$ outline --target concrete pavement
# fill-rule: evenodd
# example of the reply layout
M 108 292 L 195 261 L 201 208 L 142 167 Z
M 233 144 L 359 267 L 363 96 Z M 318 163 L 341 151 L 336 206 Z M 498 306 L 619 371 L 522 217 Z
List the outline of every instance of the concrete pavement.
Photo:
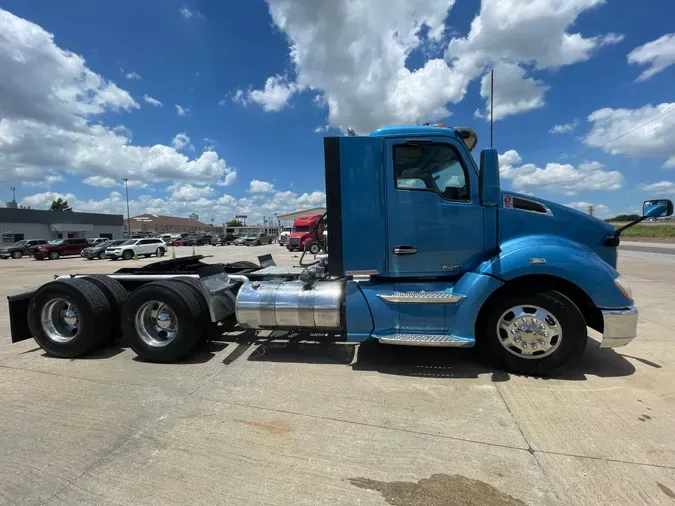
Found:
M 671 317 L 675 283 L 675 256 L 621 250 L 619 269 L 632 285 L 641 313 L 639 338 L 623 349 L 601 350 L 591 343 L 580 363 L 561 378 L 545 379 L 511 375 L 483 366 L 472 350 L 443 350 L 396 347 L 299 344 L 292 346 L 260 336 L 257 340 L 233 335 L 209 344 L 181 364 L 145 364 L 124 346 L 104 349 L 84 359 L 64 360 L 46 357 L 32 340 L 10 345 L 6 310 L 0 313 L 0 504 L 77 504 L 408 505 L 485 504 L 490 505 L 675 504 L 675 440 L 671 422 L 675 415 L 675 326 Z M 25 259 L 0 263 L 1 295 L 40 285 L 56 272 L 110 272 L 123 263 L 71 260 L 41 262 Z M 298 259 L 278 246 L 197 248 L 215 256 L 210 261 L 254 260 L 255 254 L 272 252 L 279 263 L 296 263 Z M 176 248 L 178 255 L 191 253 L 191 248 Z

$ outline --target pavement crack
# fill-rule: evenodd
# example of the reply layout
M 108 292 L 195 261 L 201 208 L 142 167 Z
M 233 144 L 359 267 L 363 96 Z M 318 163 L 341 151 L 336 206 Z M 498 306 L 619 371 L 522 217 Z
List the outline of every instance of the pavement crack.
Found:
M 411 434 L 452 440 L 508 449 L 522 451 L 529 451 L 529 449 L 517 446 L 489 442 L 428 432 L 388 426 L 333 417 L 324 416 L 260 406 L 221 400 L 216 400 L 207 397 L 195 396 L 195 398 L 219 404 L 255 409 L 276 413 L 305 417 L 320 420 L 330 421 L 372 428 L 376 428 Z
M 524 433 L 514 414 L 505 399 L 499 385 L 494 385 L 504 405 L 525 442 L 527 445 L 527 451 L 531 454 L 549 485 L 552 492 L 561 505 L 564 503 L 558 494 L 551 476 L 550 477 L 542 465 L 530 443 Z

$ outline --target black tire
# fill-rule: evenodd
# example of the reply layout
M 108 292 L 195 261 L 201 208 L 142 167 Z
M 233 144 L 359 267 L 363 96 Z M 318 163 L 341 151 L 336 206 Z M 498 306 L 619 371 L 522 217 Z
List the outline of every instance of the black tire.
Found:
M 60 253 L 56 251 L 53 251 L 48 254 L 48 259 L 52 260 L 56 260 L 60 258 Z
M 30 301 L 28 313 L 28 321 L 30 329 L 35 340 L 48 354 L 58 357 L 67 358 L 74 358 L 80 356 L 97 348 L 109 337 L 111 330 L 112 314 L 109 302 L 102 290 L 93 284 L 81 279 L 68 279 L 66 280 L 55 280 L 40 287 Z M 80 326 L 72 339 L 66 342 L 59 342 L 49 337 L 42 324 L 42 311 L 49 302 L 59 298 L 63 299 L 76 307 Z
M 199 317 L 200 321 L 204 322 L 204 338 L 208 338 L 213 335 L 214 329 L 217 329 L 217 323 L 212 322 L 209 307 L 206 298 L 203 294 L 200 281 L 198 279 L 194 278 L 179 276 L 180 277 L 172 278 L 171 280 L 185 285 L 189 287 L 193 294 L 198 300 L 200 305 L 200 312 Z
M 11 255 L 13 259 L 18 259 L 22 258 L 23 254 L 21 251 L 13 251 Z
M 153 255 L 151 254 L 144 254 L 143 256 L 146 258 L 149 258 Z
M 127 260 L 129 260 L 133 258 L 134 254 L 132 250 L 124 250 L 122 254 L 122 259 Z
M 105 251 L 103 251 L 99 253 L 98 258 L 102 260 L 104 260 L 106 257 Z
M 166 252 L 165 249 L 160 247 L 161 248 L 157 248 L 156 255 L 159 259 L 160 258 L 164 256 Z
M 87 261 L 88 260 L 92 260 L 95 258 L 93 257 L 85 257 Z
M 586 323 L 581 312 L 573 302 L 562 293 L 550 290 L 504 294 L 490 304 L 484 318 L 480 318 L 477 328 L 477 345 L 495 365 L 510 372 L 534 375 L 549 375 L 559 372 L 573 364 L 584 352 L 587 342 L 587 332 Z M 561 340 L 556 350 L 551 354 L 540 359 L 534 358 L 521 358 L 508 351 L 501 343 L 497 330 L 498 321 L 505 312 L 515 306 L 538 306 L 557 318 L 561 332 Z
M 121 311 L 128 298 L 128 292 L 119 282 L 114 279 L 104 275 L 89 275 L 81 279 L 83 279 L 96 286 L 103 292 L 107 299 L 111 309 L 112 321 L 112 330 L 110 334 L 110 340 L 114 341 L 122 336 L 121 317 Z
M 201 316 L 201 305 L 191 288 L 185 284 L 169 280 L 153 282 L 142 286 L 131 293 L 122 311 L 122 326 L 124 334 L 133 350 L 143 359 L 153 362 L 172 362 L 182 358 L 192 351 L 201 340 L 204 333 L 204 322 Z M 168 305 L 172 310 L 177 318 L 178 330 L 174 339 L 169 343 L 161 347 L 152 346 L 145 342 L 136 332 L 135 319 L 137 313 L 145 303 L 151 301 L 157 301 Z

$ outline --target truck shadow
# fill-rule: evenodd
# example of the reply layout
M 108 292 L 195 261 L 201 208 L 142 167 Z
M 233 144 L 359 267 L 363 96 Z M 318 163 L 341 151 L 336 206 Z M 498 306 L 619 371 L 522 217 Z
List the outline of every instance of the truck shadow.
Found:
M 508 381 L 512 375 L 487 364 L 475 349 L 430 348 L 386 345 L 375 342 L 363 343 L 358 346 L 343 343 L 300 341 L 276 341 L 274 336 L 262 337 L 253 333 L 242 333 L 233 340 L 238 344 L 227 356 L 223 363 L 231 363 L 244 355 L 249 349 L 254 348 L 245 360 L 294 363 L 350 365 L 354 371 L 374 371 L 384 374 L 407 376 L 446 378 L 476 378 L 481 375 L 490 374 L 494 382 Z M 632 375 L 636 369 L 625 357 L 611 349 L 600 349 L 596 341 L 590 339 L 585 352 L 577 363 L 562 374 L 538 378 L 574 381 L 585 381 L 587 376 L 610 377 L 620 377 Z

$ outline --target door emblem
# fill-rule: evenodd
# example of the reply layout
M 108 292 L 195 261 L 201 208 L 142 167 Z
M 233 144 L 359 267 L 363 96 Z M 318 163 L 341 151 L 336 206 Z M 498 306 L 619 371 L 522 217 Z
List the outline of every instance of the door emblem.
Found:
M 461 268 L 463 266 L 460 264 L 443 264 L 441 267 L 442 270 L 456 270 Z

